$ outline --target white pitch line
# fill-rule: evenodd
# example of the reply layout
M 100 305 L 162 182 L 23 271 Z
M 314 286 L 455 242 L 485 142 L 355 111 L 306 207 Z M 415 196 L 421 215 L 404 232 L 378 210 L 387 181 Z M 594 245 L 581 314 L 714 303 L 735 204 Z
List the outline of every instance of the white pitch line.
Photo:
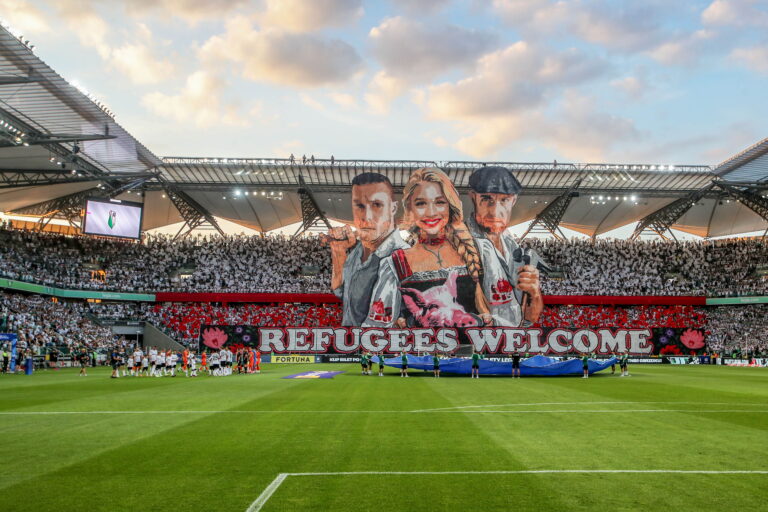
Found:
M 586 409 L 582 410 L 568 409 L 543 410 L 538 409 L 531 410 L 433 410 L 414 411 L 404 410 L 306 410 L 188 410 L 146 411 L 6 411 L 0 412 L 0 416 L 80 415 L 111 415 L 166 414 L 170 415 L 179 414 L 557 414 L 561 413 L 580 414 L 652 413 L 677 412 L 710 413 L 768 413 L 768 409 L 762 410 L 732 409 L 633 409 Z
M 702 405 L 761 406 L 768 407 L 768 403 L 764 404 L 746 403 L 716 403 L 694 402 L 686 402 L 676 401 L 672 402 L 666 401 L 594 401 L 590 402 L 556 402 L 534 403 L 489 404 L 460 406 L 440 408 L 422 409 L 415 410 L 412 412 L 428 412 L 450 410 L 475 408 L 498 407 L 513 407 L 536 406 L 559 405 L 584 405 L 607 404 L 611 405 L 632 404 L 654 404 L 677 405 Z
M 545 469 L 543 470 L 513 470 L 479 471 L 371 471 L 345 472 L 308 472 L 280 473 L 248 508 L 245 512 L 258 512 L 266 503 L 288 477 L 347 476 L 374 476 L 378 475 L 389 476 L 451 475 L 514 475 L 537 474 L 683 474 L 706 475 L 768 475 L 768 470 L 705 470 L 635 469 L 565 469 L 561 470 Z
M 326 476 L 371 475 L 458 475 L 511 474 L 546 474 L 561 473 L 584 474 L 601 473 L 660 474 L 768 474 L 768 470 L 684 470 L 650 469 L 646 470 L 636 469 L 568 469 L 558 470 L 550 469 L 542 470 L 505 470 L 473 471 L 390 471 L 328 472 L 311 472 L 285 473 L 286 476 Z
M 257 498 L 249 507 L 245 512 L 258 512 L 279 487 L 289 474 L 282 473 L 281 472 Z

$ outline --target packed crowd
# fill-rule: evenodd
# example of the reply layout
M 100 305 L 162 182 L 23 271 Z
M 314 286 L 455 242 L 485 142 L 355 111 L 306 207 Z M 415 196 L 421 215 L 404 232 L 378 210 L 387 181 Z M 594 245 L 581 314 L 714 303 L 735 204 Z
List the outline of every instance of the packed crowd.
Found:
M 66 288 L 107 290 L 131 292 L 186 291 L 289 293 L 330 292 L 330 250 L 316 237 L 303 237 L 295 240 L 282 236 L 203 236 L 175 240 L 167 236 L 147 236 L 142 243 L 4 229 L 0 228 L 0 277 L 4 277 Z M 768 243 L 757 239 L 746 240 L 669 242 L 663 241 L 526 239 L 523 244 L 536 249 L 556 272 L 542 281 L 543 293 L 551 295 L 765 295 L 768 291 L 768 279 L 759 275 L 760 265 L 768 265 Z
M 209 304 L 195 303 L 191 304 L 156 304 L 148 313 L 148 319 L 156 324 L 165 328 L 178 341 L 185 345 L 196 344 L 199 339 L 200 327 L 204 325 L 253 325 L 266 327 L 281 326 L 309 327 L 330 326 L 337 326 L 341 324 L 342 312 L 339 304 L 310 305 L 306 304 L 284 304 L 276 305 L 248 304 L 217 306 Z
M 147 235 L 142 243 L 85 237 L 69 237 L 57 234 L 0 229 L 0 277 L 66 288 L 130 292 L 185 291 L 270 292 L 300 293 L 307 292 L 327 292 L 330 279 L 330 260 L 327 247 L 323 247 L 315 237 L 305 237 L 295 240 L 282 236 L 231 236 L 191 237 L 177 240 L 165 235 Z
M 89 351 L 100 350 L 117 344 L 126 347 L 130 345 L 129 341 L 115 336 L 110 328 L 100 326 L 87 317 L 88 309 L 86 304 L 81 302 L 55 302 L 49 297 L 16 294 L 0 293 L 0 322 L 5 332 L 16 333 L 18 337 L 18 348 L 23 351 L 28 349 L 35 355 L 41 355 L 55 351 L 62 353 L 71 353 L 85 349 Z
M 768 355 L 768 305 L 761 304 L 732 307 L 719 307 L 707 309 L 708 332 L 707 337 L 708 346 L 715 352 L 727 354 L 754 354 L 758 353 Z
M 759 266 L 768 264 L 768 243 L 759 239 L 739 240 L 670 242 L 666 241 L 598 240 L 581 240 L 527 239 L 525 243 L 538 251 L 550 265 L 563 270 L 563 279 L 544 279 L 542 285 L 544 294 L 561 295 L 700 295 L 721 296 L 744 295 L 765 295 L 768 290 L 768 280 L 754 275 Z
M 539 321 L 535 326 L 550 327 L 597 328 L 608 326 L 620 326 L 624 328 L 690 328 L 703 329 L 707 327 L 708 316 L 705 311 L 689 306 L 673 305 L 675 306 L 642 306 L 626 307 L 604 306 L 550 306 L 545 308 Z
M 175 339 L 187 347 L 197 347 L 201 325 L 240 325 L 313 327 L 340 325 L 342 313 L 340 304 L 243 304 L 215 305 L 207 303 L 161 303 L 157 304 L 115 303 L 58 302 L 49 297 L 22 294 L 0 293 L 0 332 L 18 333 L 20 350 L 29 350 L 33 355 L 46 354 L 54 350 L 63 353 L 120 351 L 132 351 L 133 341 L 114 335 L 109 327 L 102 327 L 97 323 L 102 319 L 147 320 L 162 328 Z M 728 354 L 768 354 L 768 305 L 704 307 L 680 306 L 551 306 L 546 307 L 535 327 L 590 328 L 612 327 L 633 328 L 701 329 L 705 332 L 708 352 Z

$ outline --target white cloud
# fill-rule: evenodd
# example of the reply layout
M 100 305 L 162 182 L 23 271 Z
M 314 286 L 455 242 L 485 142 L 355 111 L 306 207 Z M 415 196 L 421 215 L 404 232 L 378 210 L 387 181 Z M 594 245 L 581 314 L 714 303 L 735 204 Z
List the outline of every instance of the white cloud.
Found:
M 53 4 L 57 14 L 76 35 L 82 46 L 94 49 L 109 68 L 116 69 L 136 84 L 150 84 L 176 77 L 176 68 L 172 61 L 157 55 L 157 47 L 161 46 L 154 38 L 149 28 L 144 23 L 138 23 L 132 28 L 130 40 L 116 46 L 109 41 L 115 31 L 99 13 L 90 0 L 54 0 Z
M 520 30 L 530 39 L 570 34 L 584 40 L 613 50 L 629 52 L 643 51 L 656 45 L 660 39 L 664 37 L 660 21 L 662 11 L 652 3 L 640 2 L 619 5 L 615 2 L 604 0 L 578 0 L 567 2 L 560 0 L 493 0 L 493 10 L 508 24 Z
M 548 116 L 538 111 L 527 111 L 463 123 L 458 126 L 468 133 L 454 144 L 455 148 L 475 158 L 482 159 L 495 155 L 502 149 L 518 142 L 527 141 L 551 148 L 567 159 L 579 161 L 604 161 L 617 145 L 637 139 L 639 135 L 633 121 L 600 111 L 593 98 L 583 96 L 572 92 L 568 92 L 556 112 Z
M 155 57 L 150 49 L 146 44 L 128 44 L 112 49 L 110 63 L 130 79 L 134 84 L 151 84 L 160 82 L 168 78 L 169 74 L 173 72 L 175 68 L 171 61 L 164 59 L 159 59 Z
M 204 21 L 218 20 L 228 15 L 231 11 L 248 4 L 248 0 L 122 0 L 128 13 L 134 16 L 144 16 L 148 10 L 156 10 L 169 17 L 179 17 L 193 23 Z
M 50 27 L 43 12 L 34 5 L 29 2 L 22 0 L 0 0 L 0 13 L 2 13 L 2 18 L 10 24 L 12 29 L 22 35 L 32 36 L 50 31 Z
M 358 103 L 356 98 L 352 95 L 347 93 L 334 92 L 328 94 L 328 97 L 335 103 L 341 107 L 346 110 L 353 110 L 358 108 Z
M 194 73 L 188 77 L 182 90 L 177 95 L 169 95 L 158 92 L 149 93 L 143 96 L 142 103 L 149 110 L 159 116 L 183 123 L 191 122 L 199 127 L 215 128 L 221 126 L 249 126 L 249 121 L 243 114 L 244 109 L 236 103 L 221 102 L 220 95 L 225 86 L 225 82 L 212 74 L 202 70 Z
M 702 29 L 689 34 L 673 39 L 661 44 L 649 52 L 650 56 L 664 65 L 690 65 L 696 63 L 705 52 L 716 44 L 716 35 L 713 31 L 706 29 Z
M 458 81 L 439 84 L 426 88 L 423 106 L 430 118 L 452 122 L 459 135 L 452 145 L 460 151 L 476 158 L 486 158 L 516 143 L 527 141 L 554 149 L 567 158 L 592 160 L 608 153 L 615 145 L 639 136 L 632 121 L 602 112 L 594 99 L 575 93 L 572 89 L 604 74 L 608 67 L 603 60 L 587 55 L 576 49 L 553 51 L 538 45 L 521 41 L 482 57 L 474 74 Z M 432 140 L 436 144 L 445 140 Z
M 161 82 L 176 74 L 176 67 L 170 59 L 158 58 L 154 53 L 153 49 L 156 45 L 148 26 L 139 23 L 137 32 L 140 40 L 110 49 L 109 64 L 124 74 L 135 84 L 152 84 Z
M 108 59 L 111 52 L 111 47 L 108 41 L 108 36 L 112 31 L 107 23 L 95 9 L 90 0 L 54 0 L 53 4 L 58 14 L 78 38 L 82 46 L 95 49 L 104 60 Z
M 398 9 L 402 9 L 410 13 L 419 14 L 431 14 L 441 10 L 451 3 L 451 0 L 390 0 Z
M 749 26 L 768 27 L 768 4 L 763 0 L 714 0 L 702 13 L 701 18 L 703 23 L 711 25 L 730 26 Z
M 322 112 L 326 111 L 326 107 L 320 102 L 311 96 L 302 92 L 299 96 L 300 100 L 307 106 L 315 110 Z
M 631 99 L 640 99 L 651 89 L 650 85 L 641 77 L 635 76 L 627 76 L 627 77 L 616 79 L 610 82 L 610 85 L 623 92 Z
M 402 94 L 407 89 L 407 84 L 403 79 L 392 76 L 383 71 L 379 71 L 373 78 L 368 86 L 368 90 L 365 95 L 365 101 L 373 112 L 377 114 L 384 114 L 388 113 L 391 102 Z
M 471 122 L 460 125 L 461 130 L 470 133 L 460 139 L 453 145 L 456 149 L 475 158 L 482 159 L 495 154 L 501 149 L 524 137 L 526 133 L 526 125 L 532 121 L 535 116 L 508 115 L 490 118 L 483 122 Z
M 242 76 L 254 81 L 266 82 L 297 87 L 313 87 L 346 81 L 362 68 L 362 61 L 353 47 L 343 41 L 310 34 L 298 34 L 275 30 L 256 30 L 247 18 L 238 16 L 228 22 L 224 34 L 211 37 L 201 48 L 200 57 L 206 63 L 215 65 L 222 61 L 230 61 L 242 66 Z
M 548 90 L 566 85 L 570 86 L 590 80 L 602 74 L 607 68 L 603 61 L 586 55 L 574 48 L 557 53 L 550 53 L 539 47 L 521 41 L 479 59 L 477 74 L 453 83 L 445 83 L 428 87 L 426 105 L 431 117 L 439 119 L 467 119 L 516 111 L 536 106 L 543 100 Z
M 337 27 L 349 24 L 360 18 L 364 12 L 361 0 L 266 0 L 265 10 L 256 15 L 262 26 L 274 27 L 297 32 L 309 32 L 319 30 L 328 27 Z
M 768 75 L 768 46 L 755 46 L 753 47 L 737 48 L 732 51 L 729 56 L 731 59 L 740 63 L 752 70 Z
M 548 144 L 556 148 L 564 156 L 585 161 L 604 161 L 609 151 L 615 146 L 623 142 L 636 140 L 640 134 L 631 120 L 600 111 L 594 98 L 580 95 L 569 91 L 564 98 L 562 109 L 560 115 L 546 123 L 540 129 L 539 136 L 544 138 Z
M 406 79 L 410 82 L 431 78 L 453 68 L 471 65 L 481 55 L 490 49 L 497 39 L 493 34 L 451 25 L 428 25 L 402 17 L 388 18 L 369 31 L 369 38 L 373 54 L 382 65 L 388 74 Z

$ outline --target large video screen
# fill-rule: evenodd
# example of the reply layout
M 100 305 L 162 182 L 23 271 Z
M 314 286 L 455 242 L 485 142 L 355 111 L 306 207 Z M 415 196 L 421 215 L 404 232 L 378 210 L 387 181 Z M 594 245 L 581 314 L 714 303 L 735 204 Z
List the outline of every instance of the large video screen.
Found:
M 90 199 L 86 201 L 83 231 L 86 234 L 136 239 L 140 238 L 143 210 L 143 205 L 139 203 L 128 202 L 116 200 L 96 199 Z

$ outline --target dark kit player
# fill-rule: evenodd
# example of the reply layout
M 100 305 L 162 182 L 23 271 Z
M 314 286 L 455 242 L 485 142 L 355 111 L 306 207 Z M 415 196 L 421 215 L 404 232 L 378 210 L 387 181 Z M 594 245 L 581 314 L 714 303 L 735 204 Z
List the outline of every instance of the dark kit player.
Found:
M 515 378 L 515 377 L 520 378 L 520 361 L 521 357 L 519 352 L 515 351 L 512 355 L 512 377 Z

